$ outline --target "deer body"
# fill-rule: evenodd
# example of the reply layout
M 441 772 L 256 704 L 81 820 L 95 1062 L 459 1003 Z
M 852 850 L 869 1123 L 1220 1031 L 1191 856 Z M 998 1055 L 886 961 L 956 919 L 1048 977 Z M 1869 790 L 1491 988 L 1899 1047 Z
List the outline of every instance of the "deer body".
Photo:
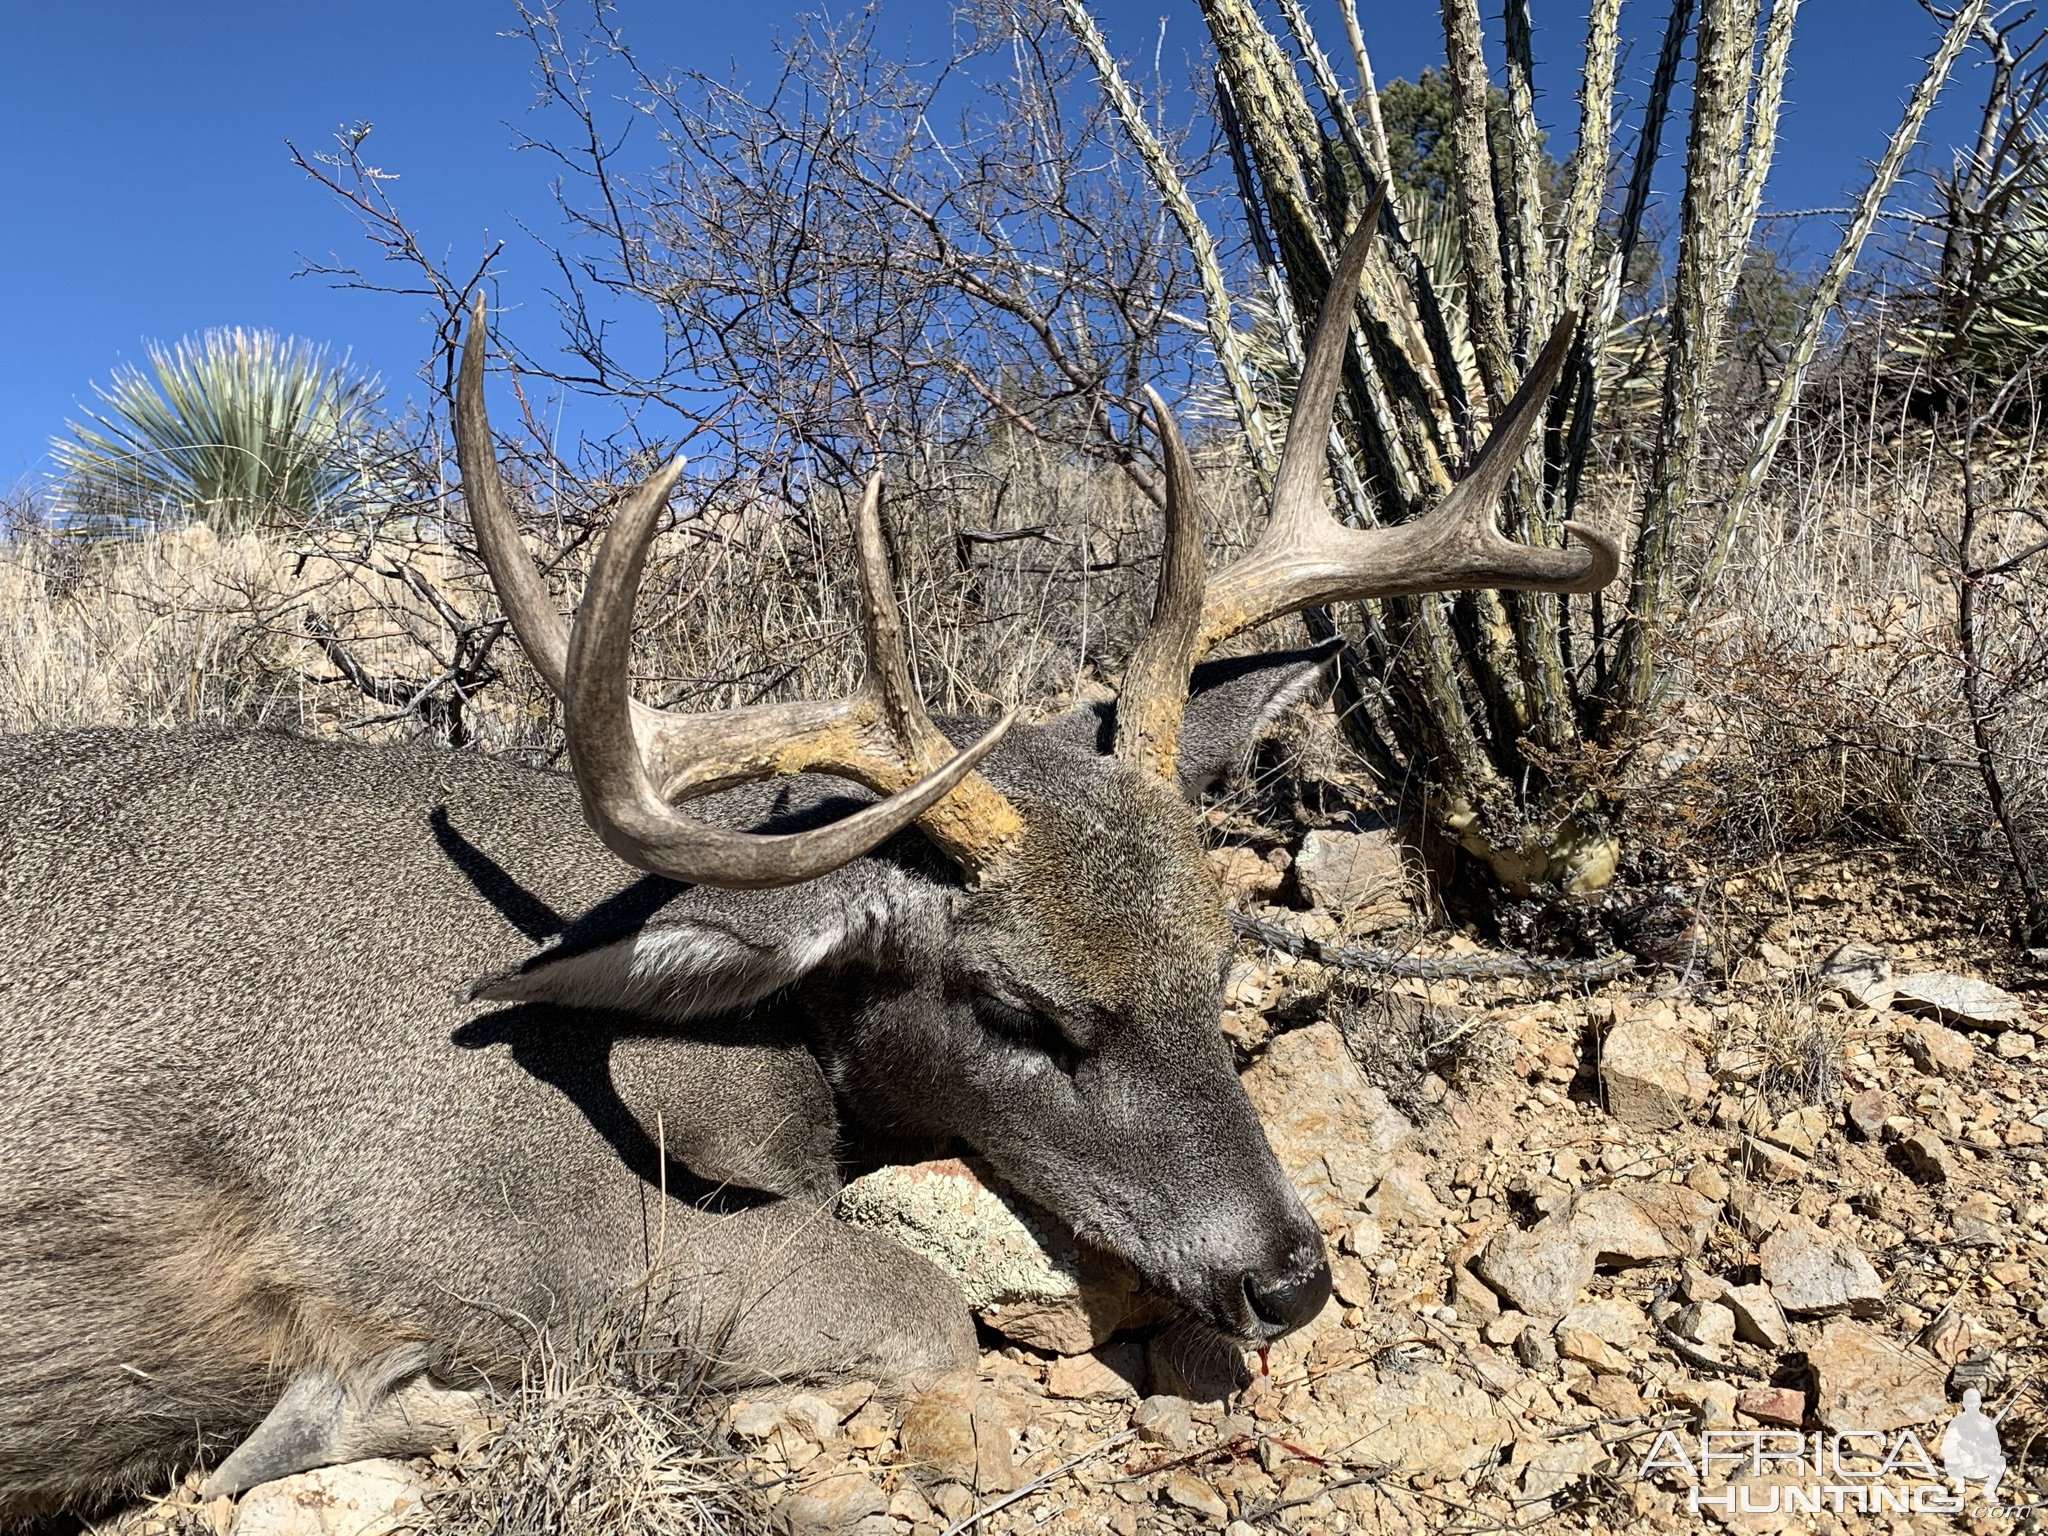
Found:
M 1118 1252 L 1157 1248 L 1152 1272 L 1196 1303 L 1205 1264 L 1231 1278 L 1320 1254 L 1213 1037 L 1179 1038 L 1174 1010 L 1213 1020 L 1224 936 L 1183 808 L 1093 751 L 1096 719 L 1019 731 L 989 768 L 1026 806 L 1046 802 L 1025 855 L 1051 877 L 1044 903 L 965 894 L 913 836 L 806 885 L 735 893 L 633 876 L 583 827 L 570 778 L 472 754 L 326 744 L 280 734 L 97 732 L 0 740 L 0 955 L 0 1521 L 138 1488 L 258 1436 L 214 1485 L 228 1492 L 306 1461 L 421 1448 L 455 1433 L 469 1388 L 512 1380 L 535 1329 L 573 1325 L 657 1270 L 678 1332 L 717 1356 L 714 1381 L 845 1372 L 902 1381 L 972 1362 L 973 1330 L 956 1289 L 915 1255 L 829 1218 L 844 1151 L 866 1133 L 925 1148 L 965 1137 L 1028 1191 Z M 1081 1011 L 1091 988 L 1154 999 L 1166 1040 L 1136 1042 L 1118 1098 L 1135 1112 L 1096 1131 L 1033 1100 L 1072 1091 L 1031 1040 L 994 1050 L 961 993 L 970 967 Z M 810 777 L 731 791 L 707 803 L 711 816 L 748 825 L 817 822 L 865 795 Z M 1303 652 L 1252 689 L 1217 688 L 1217 715 L 1253 720 L 1322 664 Z M 348 1393 L 350 1411 L 323 1430 L 292 1420 L 294 1382 Z M 1155 1196 L 1128 1172 L 1136 1160 L 1171 1160 L 1194 1176 Z M 1075 932 L 1120 883 L 1123 930 Z M 1046 948 L 1089 940 L 1072 965 Z

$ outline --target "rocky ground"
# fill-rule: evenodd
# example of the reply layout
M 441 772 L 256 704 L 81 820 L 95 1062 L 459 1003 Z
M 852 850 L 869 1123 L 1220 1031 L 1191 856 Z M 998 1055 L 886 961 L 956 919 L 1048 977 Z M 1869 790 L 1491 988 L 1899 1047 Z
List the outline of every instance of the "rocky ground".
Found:
M 873 1174 L 848 1192 L 844 1216 L 885 1226 L 959 1275 L 985 1327 L 981 1368 L 902 1405 L 859 1383 L 725 1404 L 720 1421 L 766 1519 L 783 1532 L 853 1530 L 877 1536 L 1210 1530 L 1301 1533 L 1616 1529 L 2033 1530 L 2037 1516 L 1971 1499 L 1960 1512 L 1937 1508 L 1944 1433 L 1968 1388 L 2000 1419 L 2006 1506 L 2048 1498 L 2041 1450 L 2048 1295 L 2048 1079 L 2034 975 L 1971 930 L 1971 902 L 1867 859 L 1725 883 L 1721 956 L 1684 974 L 1640 971 L 1597 985 L 1569 978 L 1390 980 L 1246 944 L 1224 1021 L 1278 1153 L 1328 1234 L 1337 1297 L 1316 1323 L 1254 1359 L 1172 1326 L 1116 1265 L 1077 1253 L 957 1162 Z M 1328 941 L 1364 943 L 1409 916 L 1401 865 L 1381 835 L 1327 830 L 1293 849 L 1231 848 L 1213 857 L 1263 920 Z M 378 1464 L 361 1499 L 327 1473 L 285 1499 L 298 1525 L 243 1517 L 239 1530 L 339 1530 L 394 1510 L 428 1508 L 461 1469 L 446 1457 L 437 1471 Z M 1858 1509 L 1876 1486 L 1920 1502 L 1919 1512 Z M 1420 951 L 1455 960 L 1477 946 L 1442 934 Z M 1814 1484 L 1836 1486 L 1818 1514 L 1790 1509 Z

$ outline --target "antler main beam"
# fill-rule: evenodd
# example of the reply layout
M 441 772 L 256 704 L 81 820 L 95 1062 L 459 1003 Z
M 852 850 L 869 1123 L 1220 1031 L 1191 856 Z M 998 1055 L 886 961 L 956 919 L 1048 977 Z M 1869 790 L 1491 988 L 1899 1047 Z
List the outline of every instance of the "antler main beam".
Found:
M 631 699 L 629 662 L 633 615 L 645 561 L 682 461 L 673 461 L 624 498 L 601 544 L 573 627 L 564 623 L 520 540 L 497 473 L 482 395 L 484 313 L 481 293 L 475 300 L 458 381 L 455 422 L 465 493 L 480 552 L 513 627 L 541 675 L 564 704 L 569 750 L 587 818 L 604 843 L 629 863 L 679 880 L 737 888 L 793 884 L 816 877 L 860 856 L 915 822 L 970 876 L 991 871 L 1022 838 L 1022 820 L 1010 802 L 974 769 L 1015 721 L 1009 714 L 957 755 L 915 696 L 880 523 L 880 475 L 870 479 L 858 511 L 857 538 L 867 670 L 863 689 L 849 700 L 755 706 L 711 715 L 653 710 Z M 791 834 L 740 833 L 682 814 L 682 801 L 751 780 L 804 771 L 845 777 L 888 797 L 823 827 Z

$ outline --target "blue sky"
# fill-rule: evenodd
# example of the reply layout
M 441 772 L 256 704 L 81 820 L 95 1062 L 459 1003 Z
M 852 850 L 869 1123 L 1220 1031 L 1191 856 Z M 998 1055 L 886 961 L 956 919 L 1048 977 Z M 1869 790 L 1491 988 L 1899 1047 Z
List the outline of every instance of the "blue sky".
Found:
M 74 4 L 0 6 L 0 289 L 9 299 L 0 337 L 0 487 L 45 471 L 48 439 L 92 402 L 92 386 L 145 343 L 220 325 L 266 326 L 345 349 L 403 394 L 431 343 L 417 300 L 333 289 L 318 277 L 293 278 L 304 257 L 368 255 L 351 217 L 289 162 L 285 142 L 322 149 L 344 123 L 373 122 L 372 160 L 402 177 L 394 190 L 432 249 L 466 270 L 493 239 L 505 238 L 500 295 L 547 328 L 542 259 L 521 227 L 553 231 L 549 164 L 515 147 L 535 93 L 526 43 L 500 35 L 516 20 L 510 0 L 354 0 L 347 6 L 218 0 L 74 0 Z M 1791 209 L 1839 202 L 1881 147 L 1936 29 L 1914 0 L 1805 0 L 1770 204 Z M 772 40 L 823 0 L 704 5 L 697 0 L 622 0 L 616 16 L 647 63 L 759 80 L 770 73 Z M 1120 54 L 1163 57 L 1169 79 L 1184 80 L 1203 43 L 1194 0 L 1096 0 L 1095 11 Z M 1441 57 L 1436 6 L 1424 0 L 1363 0 L 1361 11 L 1380 78 L 1412 74 Z M 1571 57 L 1584 22 L 1580 5 L 1535 0 L 1538 47 L 1549 70 L 1543 112 L 1565 129 L 1573 116 Z M 877 0 L 879 42 L 930 57 L 943 48 L 950 0 Z M 1932 136 L 1951 140 L 1969 130 L 1980 88 L 1974 66 L 1950 86 Z M 1649 35 L 1662 25 L 1663 0 L 1625 0 L 1626 29 Z M 1653 43 L 1633 49 L 1628 83 L 1639 88 L 1652 63 Z

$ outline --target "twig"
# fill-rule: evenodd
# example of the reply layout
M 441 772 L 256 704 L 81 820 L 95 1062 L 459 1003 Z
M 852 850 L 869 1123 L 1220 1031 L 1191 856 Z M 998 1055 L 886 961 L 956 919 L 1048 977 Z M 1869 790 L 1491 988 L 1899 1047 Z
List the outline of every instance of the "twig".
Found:
M 1290 1498 L 1276 1499 L 1248 1510 L 1242 1517 L 1246 1523 L 1256 1525 L 1287 1509 L 1311 1503 L 1335 1491 L 1351 1487 L 1376 1485 L 1386 1477 L 1391 1469 L 1383 1467 L 1342 1479 L 1330 1484 L 1320 1486 L 1310 1493 Z
M 988 1517 L 1057 1481 L 1100 1453 L 1135 1436 L 1136 1430 L 1126 1430 L 1105 1438 L 1069 1460 L 957 1521 L 946 1529 L 942 1536 L 960 1536 Z

